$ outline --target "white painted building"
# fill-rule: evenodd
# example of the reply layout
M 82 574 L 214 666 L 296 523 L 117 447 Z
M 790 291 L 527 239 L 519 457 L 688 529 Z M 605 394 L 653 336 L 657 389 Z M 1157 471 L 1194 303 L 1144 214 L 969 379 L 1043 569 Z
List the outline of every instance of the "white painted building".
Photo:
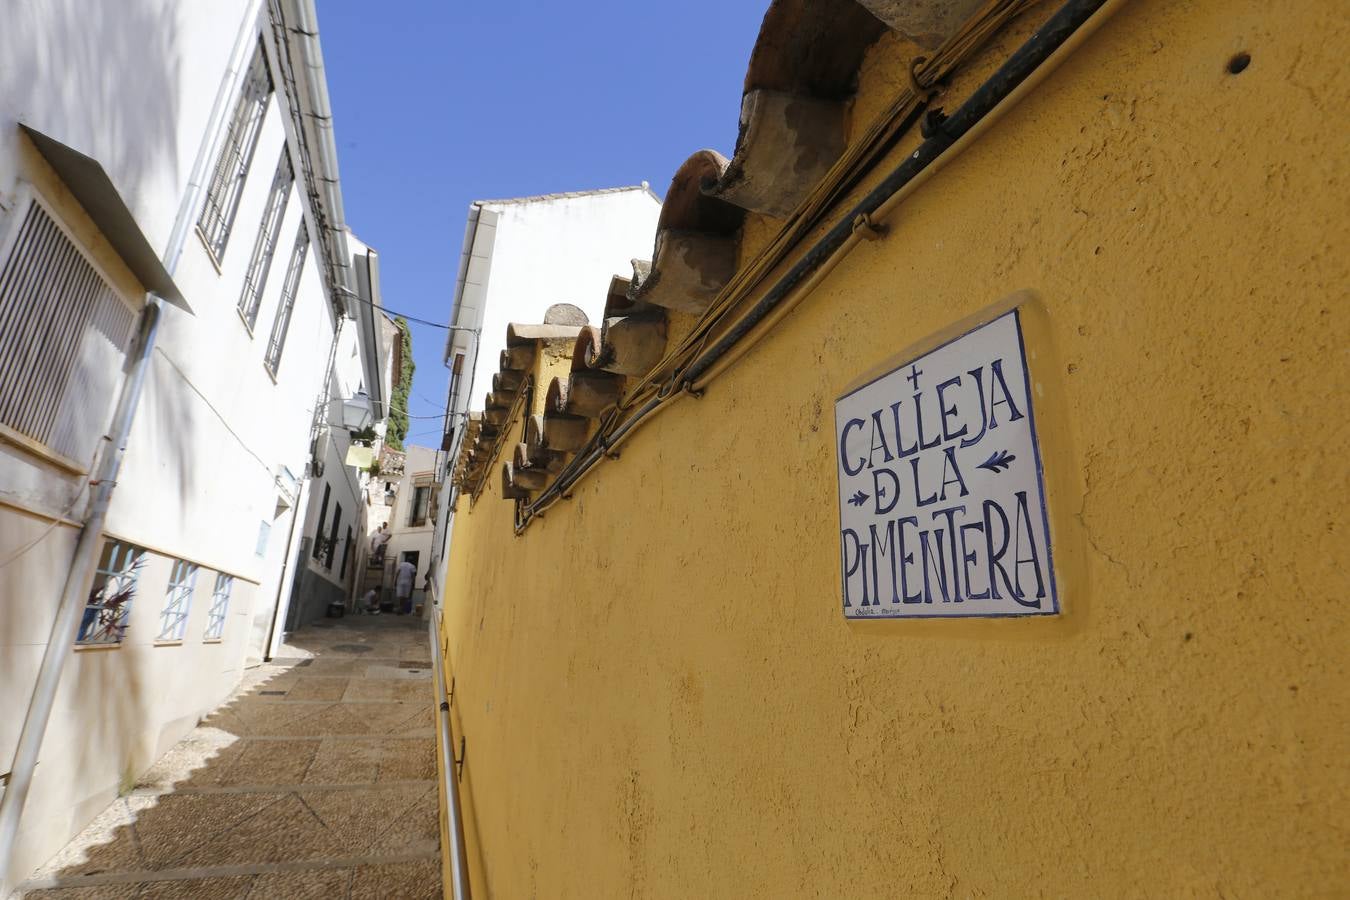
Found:
M 274 633 L 273 640 L 327 615 L 331 605 L 347 606 L 358 582 L 369 530 L 371 479 L 365 459 L 358 459 L 360 446 L 368 446 L 367 457 L 379 458 L 387 423 L 381 419 L 370 424 L 371 441 L 354 440 L 361 429 L 341 426 L 345 414 L 352 425 L 358 424 L 350 411 L 363 405 L 349 402 L 352 397 L 391 397 L 393 356 L 389 328 L 397 331 L 380 308 L 378 254 L 349 234 L 359 293 L 373 301 L 361 311 L 371 313 L 370 328 L 349 323 L 340 333 L 335 348 L 326 420 L 334 425 L 316 447 L 323 465 L 312 466 L 305 513 L 299 520 L 297 555 L 290 573 L 290 590 L 278 619 L 284 625 Z M 377 385 L 370 391 L 363 362 L 363 351 L 381 361 Z
M 57 0 L 4 5 L 0 52 L 0 773 L 10 773 L 0 798 L 0 897 L 60 847 L 234 688 L 248 657 L 265 655 L 277 632 L 277 610 L 285 608 L 310 489 L 306 480 L 328 397 L 342 397 L 358 381 L 382 411 L 381 361 L 363 334 L 373 328 L 372 286 L 356 278 L 343 210 L 312 0 L 225 0 L 209 3 L 132 0 L 93 4 Z M 329 443 L 325 473 L 342 474 Z
M 444 480 L 449 461 L 457 458 L 466 411 L 481 409 L 504 344 L 508 322 L 541 323 L 549 306 L 566 302 L 583 310 L 592 324 L 600 323 L 611 277 L 630 273 L 632 260 L 650 258 L 662 203 L 645 182 L 637 186 L 501 200 L 481 200 L 470 205 L 444 358 L 451 374 L 447 394 L 446 438 L 437 465 L 438 480 Z M 441 503 L 433 540 L 432 591 L 438 597 L 443 586 L 453 501 Z
M 416 567 L 413 599 L 415 604 L 422 603 L 425 579 L 430 570 L 434 532 L 440 505 L 442 485 L 435 478 L 438 453 L 435 448 L 408 446 L 405 451 L 403 470 L 389 496 L 388 519 L 390 539 L 386 547 L 383 585 L 392 600 L 395 574 L 398 565 L 406 559 Z

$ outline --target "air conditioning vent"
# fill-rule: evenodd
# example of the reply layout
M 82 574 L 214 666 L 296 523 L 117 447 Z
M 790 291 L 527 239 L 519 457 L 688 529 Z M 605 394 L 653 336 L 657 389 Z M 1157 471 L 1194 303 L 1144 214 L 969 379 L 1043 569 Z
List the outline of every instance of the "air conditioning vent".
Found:
M 89 462 L 109 422 L 135 320 L 135 313 L 121 300 L 39 202 L 31 199 L 0 269 L 0 422 L 58 453 L 81 462 Z

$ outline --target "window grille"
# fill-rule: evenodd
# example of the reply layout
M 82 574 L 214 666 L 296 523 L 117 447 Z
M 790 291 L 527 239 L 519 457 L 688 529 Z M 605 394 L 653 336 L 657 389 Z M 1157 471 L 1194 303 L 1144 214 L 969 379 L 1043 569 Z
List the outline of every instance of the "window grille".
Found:
M 222 639 L 228 607 L 234 581 L 234 577 L 223 573 L 218 573 L 215 580 L 204 638 L 208 640 Z
M 256 48 L 228 126 L 222 149 L 216 161 L 198 223 L 207 244 L 217 260 L 222 260 L 239 205 L 248 171 L 259 139 L 263 120 L 273 87 L 261 43 Z
M 340 573 L 340 578 L 345 579 L 350 552 L 353 544 L 352 529 L 349 525 L 346 530 L 346 535 Z
M 323 535 L 332 486 L 325 484 L 318 522 L 315 533 L 314 545 L 312 549 L 312 558 L 317 560 L 321 557 L 323 549 Z
M 300 225 L 283 286 L 278 309 L 264 363 L 268 371 L 275 377 L 277 372 L 289 325 L 309 244 L 309 237 L 304 220 Z
M 430 486 L 415 486 L 412 501 L 410 507 L 408 525 L 412 527 L 419 527 L 426 524 L 430 494 Z
M 175 560 L 161 616 L 158 640 L 181 640 L 184 635 L 198 569 L 195 564 L 182 560 Z
M 262 221 L 255 242 L 238 305 L 239 310 L 250 330 L 254 328 L 262 297 L 279 237 L 282 223 L 294 180 L 293 172 L 288 153 L 284 147 L 269 194 Z
M 109 421 L 136 318 L 41 204 L 31 198 L 0 270 L 0 423 L 73 460 L 89 463 Z
M 339 530 L 342 513 L 342 505 L 339 503 L 335 505 L 335 513 L 332 522 L 331 530 L 327 541 L 325 559 L 325 567 L 331 570 L 333 565 L 336 542 Z
M 77 637 L 77 643 L 87 645 L 118 644 L 123 639 L 132 602 L 146 557 L 145 549 L 109 539 L 104 545 Z

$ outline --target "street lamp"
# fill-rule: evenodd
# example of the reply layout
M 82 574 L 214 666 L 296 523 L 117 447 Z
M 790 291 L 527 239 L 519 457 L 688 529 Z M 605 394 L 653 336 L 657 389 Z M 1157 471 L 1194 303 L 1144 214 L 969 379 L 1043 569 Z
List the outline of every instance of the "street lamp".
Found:
M 333 402 L 337 409 L 333 410 L 337 415 L 338 421 L 329 424 L 338 425 L 351 431 L 360 431 L 375 424 L 369 397 L 364 391 L 359 391 L 349 399 Z

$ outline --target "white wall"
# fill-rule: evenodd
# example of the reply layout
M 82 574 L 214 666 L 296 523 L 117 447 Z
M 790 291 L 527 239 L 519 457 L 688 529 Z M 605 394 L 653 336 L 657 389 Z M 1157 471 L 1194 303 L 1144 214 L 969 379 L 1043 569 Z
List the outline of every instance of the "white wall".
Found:
M 118 0 L 114 3 L 89 3 L 84 0 L 5 0 L 2 13 L 4 54 L 0 54 L 0 200 L 11 193 L 18 170 L 14 120 L 23 122 L 101 161 L 155 249 L 162 250 L 166 245 L 235 36 L 245 16 L 255 17 L 259 0 Z
M 481 321 L 481 336 L 476 344 L 471 331 L 452 330 L 447 341 L 446 363 L 452 365 L 455 353 L 464 352 L 473 383 L 462 386 L 453 413 L 456 418 L 456 445 L 441 459 L 457 459 L 465 410 L 481 410 L 499 364 L 508 323 L 540 323 L 550 305 L 568 302 L 583 309 L 592 325 L 600 325 L 611 278 L 615 275 L 631 276 L 633 259 L 650 259 L 661 205 L 646 185 L 639 187 L 476 203 L 470 208 L 451 323 L 469 328 Z M 432 540 L 434 592 L 443 586 L 453 514 L 448 503 L 452 488 L 446 480 Z
M 386 560 L 392 560 L 396 567 L 404 552 L 415 551 L 419 554 L 414 585 L 415 591 L 421 591 L 424 578 L 431 564 L 431 552 L 435 521 L 430 515 L 422 526 L 409 525 L 416 484 L 420 481 L 434 491 L 439 487 L 429 482 L 434 474 L 434 464 L 437 454 L 436 449 L 409 445 L 406 449 L 405 469 L 397 490 L 396 501 L 389 518 L 391 536 L 386 552 Z
M 466 276 L 465 305 L 480 301 L 483 309 L 481 337 L 468 409 L 481 409 L 505 341 L 506 326 L 509 322 L 540 323 L 549 305 L 568 302 L 585 310 L 592 324 L 600 324 L 609 283 L 614 274 L 630 275 L 632 258 L 650 258 L 661 203 L 645 188 L 638 188 L 483 204 L 476 250 Z M 490 259 L 479 251 L 490 247 Z
M 13 877 L 26 877 L 237 684 L 254 627 L 271 619 L 296 500 L 275 477 L 284 468 L 301 477 L 306 469 L 312 413 L 322 389 L 336 318 L 324 292 L 317 240 L 312 240 L 277 376 L 269 376 L 262 363 L 297 229 L 307 220 L 305 192 L 293 187 L 253 334 L 236 312 L 244 274 L 289 125 L 284 93 L 274 71 L 275 88 L 227 248 L 218 269 L 194 233 L 189 233 L 174 277 L 194 313 L 167 308 L 107 522 L 108 534 L 150 548 L 124 642 L 115 648 L 78 650 L 64 676 L 23 821 Z M 215 143 L 204 131 L 239 28 L 257 24 L 257 0 L 129 0 L 91 4 L 73 0 L 10 0 L 4 4 L 0 61 L 0 230 L 9 225 L 23 182 L 36 185 L 105 275 L 133 307 L 143 300 L 139 285 L 16 127 L 22 121 L 99 160 L 157 252 L 165 253 L 202 142 Z M 73 550 L 83 479 L 10 444 L 0 444 L 0 559 L 37 538 L 36 546 L 0 571 L 0 771 L 7 770 Z M 174 557 L 202 565 L 183 642 L 154 641 Z M 237 576 L 223 640 L 202 639 L 216 571 Z M 344 519 L 355 521 L 359 493 L 344 487 Z M 341 349 L 339 387 L 348 388 L 349 346 Z M 262 522 L 272 525 L 260 555 L 257 541 Z M 241 73 L 235 73 L 226 106 L 232 106 Z M 330 462 L 331 476 L 345 485 L 340 466 Z M 70 523 L 50 525 L 65 509 Z

